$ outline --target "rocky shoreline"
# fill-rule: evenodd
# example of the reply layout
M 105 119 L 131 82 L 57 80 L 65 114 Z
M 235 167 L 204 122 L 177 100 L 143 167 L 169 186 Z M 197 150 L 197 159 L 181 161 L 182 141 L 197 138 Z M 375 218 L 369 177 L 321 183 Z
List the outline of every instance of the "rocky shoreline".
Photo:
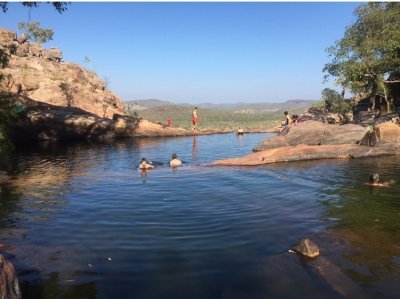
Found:
M 226 131 L 212 130 L 194 131 L 176 127 L 171 127 L 157 123 L 142 119 L 137 119 L 122 115 L 115 114 L 112 119 L 104 118 L 75 107 L 62 107 L 35 101 L 27 97 L 19 96 L 16 102 L 23 108 L 13 128 L 13 138 L 16 143 L 21 143 L 39 141 L 56 141 L 79 140 L 110 140 L 122 138 L 147 137 L 162 137 L 185 136 L 216 134 L 231 133 Z
M 314 121 L 307 121 L 289 127 L 278 135 L 269 139 L 263 141 L 254 149 L 254 153 L 243 157 L 226 159 L 213 162 L 207 165 L 222 166 L 251 166 L 282 162 L 324 159 L 353 159 L 391 155 L 400 154 L 400 126 L 391 122 L 387 122 L 379 124 L 374 128 L 365 128 L 360 125 L 329 125 Z

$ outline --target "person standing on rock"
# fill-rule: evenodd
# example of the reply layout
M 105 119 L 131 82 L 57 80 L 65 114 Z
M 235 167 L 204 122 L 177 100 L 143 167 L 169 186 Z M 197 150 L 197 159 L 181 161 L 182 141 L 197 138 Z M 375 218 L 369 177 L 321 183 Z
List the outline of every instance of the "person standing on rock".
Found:
M 172 119 L 170 116 L 167 121 L 167 125 L 170 127 L 172 127 L 173 124 Z
M 198 107 L 195 107 L 192 113 L 192 117 L 193 129 L 191 130 L 196 130 L 196 127 L 198 123 L 198 119 L 197 112 Z

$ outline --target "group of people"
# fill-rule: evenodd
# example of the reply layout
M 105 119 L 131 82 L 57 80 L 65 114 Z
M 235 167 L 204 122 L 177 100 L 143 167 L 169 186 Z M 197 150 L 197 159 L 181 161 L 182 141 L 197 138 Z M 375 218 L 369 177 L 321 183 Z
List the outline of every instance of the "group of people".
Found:
M 289 114 L 288 111 L 285 111 L 284 114 L 284 121 L 283 119 L 281 123 L 282 129 L 282 130 L 288 127 L 289 125 L 294 124 L 295 124 L 301 121 L 300 117 L 296 114 L 292 115 L 292 118 Z
M 142 158 L 142 160 L 140 164 L 139 165 L 139 170 L 144 170 L 153 169 L 155 166 L 145 158 Z M 178 159 L 178 157 L 176 153 L 174 153 L 173 155 L 172 153 L 172 158 L 169 163 L 171 167 L 177 167 L 182 165 L 182 161 Z

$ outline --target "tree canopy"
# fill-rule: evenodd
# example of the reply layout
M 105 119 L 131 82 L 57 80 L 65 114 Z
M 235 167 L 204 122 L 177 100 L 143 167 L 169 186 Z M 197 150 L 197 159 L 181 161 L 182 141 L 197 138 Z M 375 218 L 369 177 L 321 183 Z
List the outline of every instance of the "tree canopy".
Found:
M 53 5 L 57 12 L 62 13 L 67 10 L 67 5 L 70 3 L 68 2 L 46 2 Z M 22 5 L 30 8 L 37 7 L 40 2 L 21 2 Z M 8 2 L 0 2 L 0 9 L 2 9 L 4 13 L 6 13 L 8 9 Z
M 25 34 L 27 38 L 37 44 L 40 44 L 45 43 L 53 39 L 54 31 L 51 29 L 41 28 L 40 26 L 40 22 L 20 22 L 18 25 L 19 29 Z
M 396 2 L 373 2 L 360 5 L 355 11 L 356 20 L 354 24 L 346 28 L 344 37 L 327 50 L 332 61 L 325 65 L 323 71 L 326 72 L 325 79 L 331 76 L 336 77 L 336 82 L 340 85 L 348 88 L 355 93 L 367 93 L 374 97 L 379 93 L 387 99 L 389 86 L 400 72 L 400 3 Z

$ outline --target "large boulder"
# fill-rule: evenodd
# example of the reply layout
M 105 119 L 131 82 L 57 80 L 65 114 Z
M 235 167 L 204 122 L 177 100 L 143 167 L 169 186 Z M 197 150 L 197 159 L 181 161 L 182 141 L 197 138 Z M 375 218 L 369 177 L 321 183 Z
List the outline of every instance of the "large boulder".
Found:
M 13 43 L 16 39 L 16 33 L 17 32 L 8 30 L 1 28 L 0 29 L 0 45 L 2 45 L 6 47 L 6 48 Z
M 359 125 L 351 124 L 341 125 L 327 124 L 316 121 L 305 121 L 291 126 L 280 133 L 279 135 L 263 141 L 254 148 L 254 151 L 260 151 L 285 146 L 292 146 L 300 144 L 314 145 L 339 144 L 357 144 L 363 138 L 367 131 L 365 128 Z
M 21 298 L 21 293 L 17 276 L 14 268 L 12 264 L 4 258 L 4 256 L 0 254 L 0 299 L 17 299 Z
M 384 123 L 378 124 L 375 129 L 376 132 L 379 137 L 379 144 L 400 144 L 400 126 L 392 122 L 386 122 Z

